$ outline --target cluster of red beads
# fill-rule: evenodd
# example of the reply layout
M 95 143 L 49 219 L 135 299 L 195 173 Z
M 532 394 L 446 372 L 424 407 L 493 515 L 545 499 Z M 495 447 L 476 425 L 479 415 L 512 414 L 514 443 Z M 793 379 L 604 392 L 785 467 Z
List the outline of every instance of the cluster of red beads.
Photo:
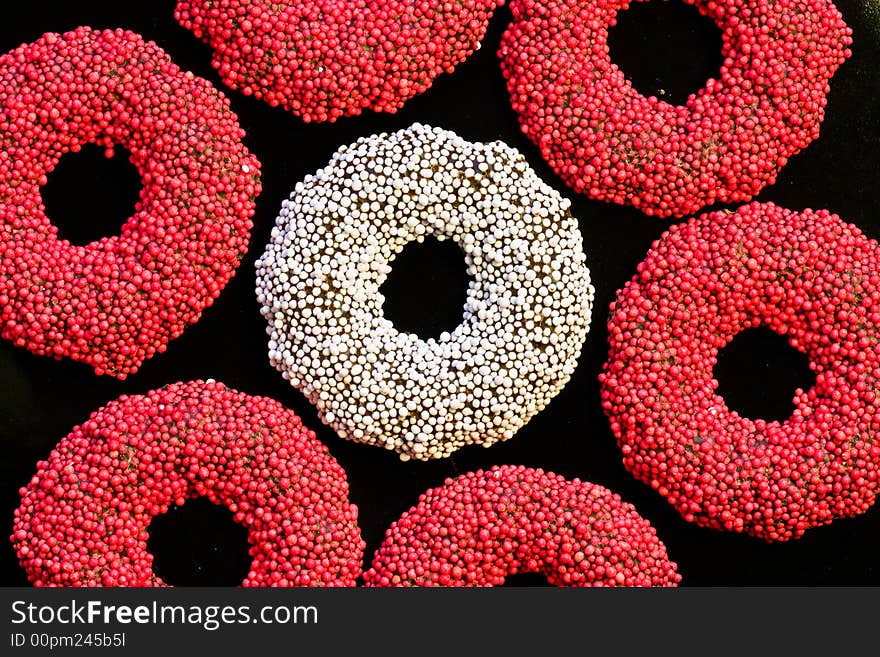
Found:
M 687 520 L 710 527 L 752 534 L 767 540 L 798 538 L 808 528 L 864 512 L 875 500 L 880 462 L 880 273 L 880 247 L 853 226 L 824 210 L 796 213 L 771 204 L 752 203 L 737 210 L 708 213 L 671 229 L 656 243 L 612 305 L 609 323 L 610 356 L 601 375 L 603 406 L 623 452 L 625 467 L 671 502 Z M 712 377 L 718 351 L 740 331 L 761 325 L 789 338 L 790 345 L 806 354 L 817 381 L 810 390 L 795 392 L 793 415 L 784 422 L 747 419 L 728 409 L 716 392 L 718 382 Z
M 545 159 L 572 189 L 604 201 L 631 204 L 650 215 L 685 215 L 713 203 L 749 200 L 765 185 L 772 184 L 786 161 L 818 137 L 831 77 L 850 54 L 851 32 L 830 0 L 684 0 L 715 21 L 723 33 L 721 80 L 711 79 L 681 107 L 639 94 L 609 57 L 608 30 L 632 0 L 510 0 L 513 20 L 503 37 L 500 54 L 510 96 L 525 134 L 538 145 Z
M 416 505 L 391 526 L 364 577 L 366 586 L 490 586 L 503 584 L 507 576 L 524 572 L 544 573 L 550 584 L 561 586 L 675 586 L 681 579 L 653 527 L 619 496 L 602 487 L 523 466 L 496 466 L 489 470 L 465 474 L 423 494 Z
M 20 562 L 36 586 L 163 586 L 152 570 L 152 556 L 147 550 L 148 529 L 151 519 L 189 498 L 202 496 L 233 511 L 234 519 L 248 529 L 252 564 L 243 586 L 353 586 L 361 571 L 364 545 L 357 525 L 357 508 L 349 502 L 346 474 L 311 430 L 305 428 L 295 414 L 269 398 L 248 396 L 213 381 L 176 383 L 143 396 L 123 396 L 100 409 L 59 443 L 47 461 L 40 461 L 36 474 L 21 492 L 22 503 L 15 513 L 12 539 Z
M 437 75 L 449 72 L 479 47 L 492 13 L 505 0 L 384 0 L 380 3 L 366 0 L 179 0 L 175 14 L 180 23 L 214 48 L 213 64 L 227 85 L 290 111 L 306 121 L 330 121 L 368 109 L 380 112 L 395 112 L 410 98 L 428 89 Z
M 3 337 L 38 354 L 86 362 L 99 373 L 124 378 L 181 333 L 215 299 L 234 272 L 247 247 L 255 198 L 260 192 L 259 163 L 240 142 L 244 134 L 226 98 L 208 82 L 178 68 L 158 46 L 128 31 L 79 28 L 63 35 L 49 33 L 0 57 L 0 327 Z M 119 234 L 80 247 L 61 239 L 46 215 L 39 190 L 62 156 L 89 142 L 126 147 L 144 182 L 139 203 Z

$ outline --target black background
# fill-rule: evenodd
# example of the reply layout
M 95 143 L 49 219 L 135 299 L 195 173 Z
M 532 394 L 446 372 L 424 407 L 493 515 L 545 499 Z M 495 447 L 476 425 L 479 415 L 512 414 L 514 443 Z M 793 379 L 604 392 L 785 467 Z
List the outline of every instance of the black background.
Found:
M 124 382 L 97 376 L 85 365 L 34 356 L 3 341 L 0 346 L 0 585 L 27 583 L 7 539 L 18 494 L 57 441 L 101 405 L 123 393 L 139 394 L 171 382 L 212 377 L 247 393 L 271 396 L 295 410 L 319 435 L 347 471 L 367 547 L 366 564 L 388 526 L 416 501 L 419 494 L 448 477 L 495 464 L 524 464 L 599 483 L 619 493 L 653 523 L 683 575 L 683 585 L 820 584 L 878 584 L 880 573 L 873 565 L 880 550 L 880 509 L 807 532 L 804 538 L 781 545 L 700 528 L 683 520 L 662 498 L 627 474 L 601 408 L 597 377 L 607 352 L 605 323 L 609 303 L 668 223 L 626 207 L 607 205 L 570 192 L 544 164 L 536 148 L 522 136 L 509 103 L 495 53 L 510 12 L 498 10 L 480 51 L 395 115 L 366 114 L 329 124 L 308 125 L 293 116 L 223 87 L 210 65 L 210 50 L 173 20 L 174 0 L 102 1 L 31 0 L 5 4 L 0 29 L 0 51 L 7 51 L 48 31 L 66 31 L 78 25 L 128 28 L 158 42 L 178 64 L 224 88 L 247 133 L 246 143 L 263 163 L 263 193 L 258 202 L 250 249 L 238 273 L 201 320 Z M 597 294 L 592 325 L 574 378 L 550 405 L 509 441 L 490 448 L 465 448 L 451 458 L 428 463 L 401 462 L 394 453 L 343 441 L 319 422 L 311 406 L 268 365 L 264 325 L 254 297 L 254 259 L 261 253 L 280 204 L 299 179 L 323 166 L 338 147 L 364 135 L 403 128 L 417 121 L 448 128 L 473 141 L 501 139 L 519 149 L 543 178 L 573 200 Z M 880 7 L 875 0 L 839 0 L 838 5 L 854 32 L 853 55 L 835 76 L 820 139 L 790 162 L 773 185 L 758 196 L 795 209 L 828 208 L 862 228 L 871 237 L 880 239 L 880 195 L 876 190 L 880 161 Z M 679 102 L 719 68 L 719 30 L 679 0 L 653 0 L 625 11 L 612 34 L 612 55 L 641 91 Z M 43 193 L 48 210 L 66 237 L 82 242 L 119 229 L 140 187 L 135 171 L 120 157 L 106 162 L 94 148 L 63 159 Z M 221 513 L 191 503 L 153 523 L 157 570 L 172 583 L 235 583 L 242 576 L 244 539 Z M 716 373 L 729 404 L 753 416 L 786 417 L 794 388 L 811 383 L 805 359 L 771 334 L 758 330 L 739 337 L 722 353 Z M 465 281 L 460 253 L 428 246 L 403 252 L 386 286 L 388 316 L 400 326 L 435 335 L 460 318 Z M 540 578 L 524 578 L 516 583 L 540 583 Z

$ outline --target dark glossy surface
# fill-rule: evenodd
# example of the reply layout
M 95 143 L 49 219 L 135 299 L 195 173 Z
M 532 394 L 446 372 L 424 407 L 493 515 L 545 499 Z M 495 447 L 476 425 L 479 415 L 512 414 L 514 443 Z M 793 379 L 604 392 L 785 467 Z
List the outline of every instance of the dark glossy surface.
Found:
M 140 393 L 173 381 L 213 377 L 245 392 L 272 396 L 298 412 L 346 468 L 367 546 L 367 563 L 387 527 L 427 489 L 454 475 L 495 464 L 525 464 L 600 483 L 618 492 L 654 524 L 681 571 L 685 585 L 766 584 L 879 584 L 880 572 L 874 566 L 880 551 L 880 509 L 812 531 L 796 542 L 769 545 L 752 538 L 707 530 L 685 522 L 662 498 L 632 478 L 622 467 L 619 451 L 601 409 L 597 377 L 607 352 L 605 325 L 608 305 L 668 222 L 644 216 L 631 208 L 602 204 L 571 193 L 543 163 L 536 148 L 522 136 L 508 102 L 495 51 L 510 13 L 505 8 L 496 14 L 481 50 L 396 115 L 365 115 L 325 125 L 307 125 L 283 111 L 226 90 L 248 134 L 246 142 L 263 162 L 263 186 L 249 252 L 238 274 L 210 309 L 161 355 L 145 363 L 140 372 L 123 382 L 95 376 L 87 366 L 41 358 L 0 341 L 0 529 L 0 584 L 27 583 L 7 539 L 18 492 L 59 439 L 101 405 L 123 393 Z M 280 204 L 298 180 L 324 165 L 337 147 L 364 135 L 408 126 L 415 120 L 448 128 L 471 140 L 501 139 L 520 149 L 542 177 L 572 199 L 597 292 L 592 328 L 573 379 L 561 394 L 510 441 L 490 448 L 466 448 L 451 458 L 428 463 L 401 463 L 395 454 L 341 440 L 319 423 L 312 407 L 267 364 L 264 325 L 255 300 L 253 263 L 265 244 Z M 795 209 L 828 207 L 876 238 L 880 237 L 880 194 L 876 191 L 880 159 L 880 9 L 875 0 L 842 1 L 838 4 L 854 31 L 854 54 L 834 78 L 821 138 L 792 160 L 773 185 L 758 196 Z M 0 51 L 6 51 L 49 30 L 62 31 L 81 25 L 129 28 L 157 41 L 181 66 L 220 84 L 210 65 L 210 50 L 173 21 L 174 0 L 128 2 L 31 0 L 8 7 L 0 28 Z M 693 90 L 692 77 L 678 78 L 675 67 L 686 61 L 709 75 L 719 54 L 700 50 L 714 38 L 711 26 L 696 20 L 693 39 L 676 37 L 664 48 L 661 1 L 640 12 L 639 31 L 623 22 L 614 35 L 616 55 L 644 92 L 651 83 L 677 94 Z M 138 190 L 89 180 L 85 163 L 52 182 L 58 199 L 89 183 L 92 195 L 131 200 Z M 756 395 L 787 376 L 745 366 L 728 382 L 740 396 Z M 461 281 L 432 286 L 423 307 L 452 303 L 463 294 Z M 415 269 L 400 276 L 402 297 L 416 295 L 423 287 Z M 231 531 L 212 540 L 219 550 L 240 550 Z M 675 11 L 675 30 L 689 35 L 688 11 Z M 742 356 L 764 364 L 770 355 L 759 351 Z M 87 206 L 78 206 L 81 222 L 93 221 Z M 446 267 L 456 272 L 455 253 L 449 252 Z M 217 572 L 208 581 L 227 582 L 227 573 Z M 181 547 L 179 566 L 189 557 Z

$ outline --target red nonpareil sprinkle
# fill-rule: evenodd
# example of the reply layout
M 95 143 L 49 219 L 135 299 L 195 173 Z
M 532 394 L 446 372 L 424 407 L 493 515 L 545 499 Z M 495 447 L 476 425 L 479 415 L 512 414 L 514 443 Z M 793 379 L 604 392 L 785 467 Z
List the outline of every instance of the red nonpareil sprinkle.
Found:
M 428 89 L 439 74 L 449 73 L 479 47 L 492 13 L 505 0 L 457 0 L 451 3 L 428 0 L 274 0 L 179 0 L 175 14 L 180 23 L 214 48 L 213 64 L 228 86 L 286 109 L 308 122 L 333 121 L 342 116 L 360 114 L 365 108 L 380 112 L 395 112 L 410 98 Z
M 0 329 L 2 336 L 35 353 L 60 358 L 65 356 L 92 366 L 97 373 L 123 378 L 137 370 L 144 360 L 161 351 L 209 306 L 232 276 L 247 247 L 255 198 L 260 192 L 259 163 L 240 141 L 244 135 L 227 99 L 208 82 L 178 68 L 156 44 L 128 31 L 79 28 L 63 35 L 49 33 L 0 57 L 0 263 Z M 127 220 L 119 233 L 79 247 L 61 239 L 46 213 L 39 191 L 61 157 L 87 143 L 125 146 L 144 183 L 134 215 Z
M 795 212 L 770 204 L 753 203 L 736 210 L 708 213 L 670 229 L 655 243 L 633 279 L 617 294 L 608 323 L 610 350 L 601 380 L 603 405 L 621 447 L 626 468 L 669 500 L 687 520 L 709 527 L 752 534 L 769 541 L 798 538 L 806 529 L 865 512 L 875 501 L 880 460 L 880 398 L 876 395 L 880 380 L 880 245 L 826 210 Z M 747 419 L 728 409 L 716 390 L 718 383 L 712 376 L 718 352 L 741 331 L 761 325 L 789 338 L 790 345 L 806 354 L 817 381 L 808 391 L 796 390 L 792 416 L 784 422 Z
M 503 584 L 507 576 L 525 572 L 543 573 L 551 584 L 559 586 L 676 586 L 681 578 L 652 526 L 617 495 L 600 486 L 521 466 L 496 466 L 489 470 L 467 473 L 423 494 L 418 503 L 391 526 L 364 577 L 366 586 L 493 586 Z
M 503 37 L 499 54 L 514 110 L 518 113 L 523 132 L 540 148 L 545 159 L 573 190 L 603 201 L 633 205 L 648 214 L 664 217 L 686 215 L 713 203 L 750 200 L 762 188 L 775 182 L 777 173 L 791 157 L 818 137 L 830 81 L 837 68 L 850 56 L 851 32 L 831 0 L 684 0 L 717 23 L 722 33 L 724 59 L 718 80 L 712 79 L 680 107 L 638 93 L 610 58 L 607 32 L 615 23 L 617 13 L 628 8 L 631 0 L 510 0 L 513 20 Z
M 33 478 L 21 491 L 22 503 L 15 512 L 12 542 L 29 579 L 37 586 L 164 586 L 152 570 L 152 555 L 147 551 L 148 528 L 152 518 L 192 497 L 204 497 L 231 510 L 236 521 L 248 529 L 252 564 L 243 586 L 353 586 L 361 571 L 364 546 L 357 523 L 357 508 L 349 502 L 346 475 L 324 446 L 293 412 L 271 399 L 246 395 L 215 382 L 176 383 L 142 396 L 123 396 L 101 408 L 60 442 L 46 461 L 41 461 Z

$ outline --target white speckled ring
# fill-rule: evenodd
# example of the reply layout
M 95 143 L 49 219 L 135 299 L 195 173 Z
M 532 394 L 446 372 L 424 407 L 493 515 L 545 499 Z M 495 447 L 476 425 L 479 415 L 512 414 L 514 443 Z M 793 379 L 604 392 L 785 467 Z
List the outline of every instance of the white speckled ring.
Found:
M 468 444 L 490 445 L 509 438 L 560 391 L 572 374 L 589 327 L 594 294 L 576 220 L 569 213 L 570 202 L 538 178 L 520 153 L 500 142 L 470 143 L 450 132 L 417 124 L 407 129 L 360 139 L 336 152 L 329 165 L 297 185 L 289 200 L 284 202 L 266 250 L 256 263 L 258 300 L 268 324 L 270 362 L 319 409 L 320 418 L 344 438 L 397 450 L 403 459 L 441 458 Z M 428 235 L 452 239 L 463 249 L 471 280 L 462 322 L 454 331 L 426 340 L 397 330 L 383 315 L 383 296 L 378 292 L 394 259 L 408 243 Z

